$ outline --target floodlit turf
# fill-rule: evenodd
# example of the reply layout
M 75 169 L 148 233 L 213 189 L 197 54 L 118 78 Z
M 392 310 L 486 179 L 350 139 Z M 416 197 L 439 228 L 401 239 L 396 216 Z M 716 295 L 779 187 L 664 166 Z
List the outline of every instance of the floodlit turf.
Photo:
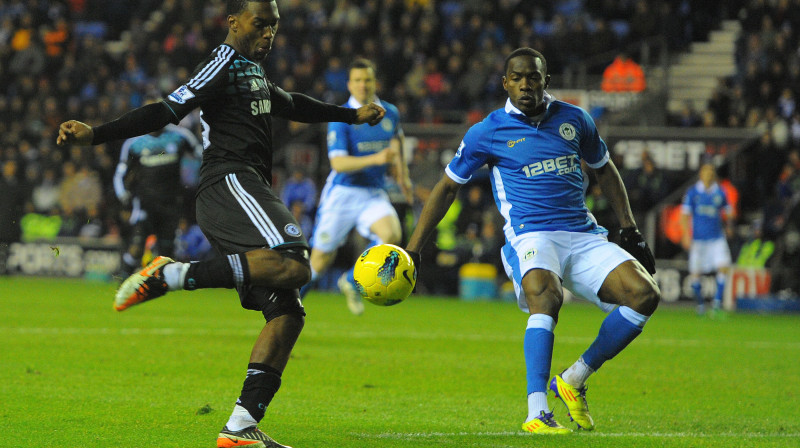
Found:
M 368 304 L 364 316 L 351 316 L 340 296 L 312 292 L 306 300 L 307 324 L 283 378 L 283 385 L 260 427 L 278 440 L 298 448 L 427 447 L 800 447 L 800 316 L 731 315 L 725 320 L 698 319 L 690 308 L 663 306 L 632 346 L 590 379 L 588 397 L 597 430 L 560 437 L 531 436 L 520 430 L 526 409 L 522 340 L 527 318 L 510 303 L 469 303 L 456 300 L 414 297 L 399 305 L 383 309 Z M 242 310 L 233 291 L 213 290 L 172 294 L 121 313 L 111 310 L 115 285 L 80 281 L 0 276 L 0 446 L 85 447 L 211 447 L 239 393 L 252 343 L 263 324 L 259 313 Z M 553 371 L 558 372 L 574 361 L 594 338 L 603 315 L 585 304 L 566 304 L 557 327 Z M 550 398 L 558 419 L 571 428 L 563 409 Z

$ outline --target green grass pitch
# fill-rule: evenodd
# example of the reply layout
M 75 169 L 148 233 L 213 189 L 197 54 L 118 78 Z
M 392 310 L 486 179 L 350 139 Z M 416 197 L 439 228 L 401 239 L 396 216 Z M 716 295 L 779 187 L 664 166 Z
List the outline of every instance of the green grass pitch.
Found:
M 446 447 L 800 447 L 800 316 L 729 315 L 724 321 L 696 317 L 690 307 L 662 306 L 637 341 L 590 379 L 588 397 L 597 428 L 592 432 L 578 432 L 562 437 L 531 436 L 520 429 L 526 410 L 522 343 L 527 317 L 511 303 L 473 303 L 414 296 L 398 306 L 384 308 L 368 305 L 364 316 L 351 316 L 340 296 L 313 292 L 306 300 L 307 324 L 283 378 L 283 385 L 260 427 L 273 437 L 296 448 L 319 447 Z M 241 386 L 251 346 L 263 323 L 260 314 L 240 309 L 236 293 L 223 289 L 175 293 L 119 314 L 112 310 L 113 283 L 0 276 L 0 446 L 75 447 L 214 447 L 216 434 L 226 421 Z M 601 311 L 580 302 L 564 305 L 556 331 L 553 373 L 571 364 L 593 340 L 602 319 Z M 552 401 L 558 419 L 569 427 L 563 406 Z

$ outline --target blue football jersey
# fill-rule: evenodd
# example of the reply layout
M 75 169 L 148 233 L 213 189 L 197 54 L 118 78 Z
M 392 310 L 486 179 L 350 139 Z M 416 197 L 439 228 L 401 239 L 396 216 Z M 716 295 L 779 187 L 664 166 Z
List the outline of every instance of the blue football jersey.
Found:
M 371 155 L 389 147 L 390 140 L 394 137 L 402 135 L 398 109 L 394 105 L 376 99 L 376 103 L 386 110 L 385 116 L 379 124 L 372 126 L 366 124 L 356 125 L 334 122 L 329 124 L 327 137 L 329 159 L 339 156 L 354 156 L 359 157 Z M 340 185 L 384 188 L 387 165 L 369 167 L 361 170 L 351 172 L 341 173 L 332 170 L 328 178 L 328 183 Z M 356 108 L 362 107 L 352 96 L 345 107 Z
M 537 231 L 562 231 L 600 233 L 606 232 L 591 216 L 585 204 L 581 160 L 585 160 L 592 168 L 600 168 L 609 161 L 608 147 L 600 137 L 593 120 L 583 109 L 555 99 L 545 92 L 546 110 L 540 122 L 533 121 L 507 100 L 505 108 L 493 111 L 483 121 L 472 126 L 465 135 L 453 159 L 446 168 L 447 175 L 456 182 L 465 184 L 475 171 L 487 164 L 491 171 L 491 181 L 495 202 L 501 214 L 505 219 L 504 232 L 508 239 L 520 234 Z
M 723 210 L 727 213 L 731 212 L 726 196 L 717 183 L 714 183 L 707 189 L 702 182 L 698 181 L 686 193 L 682 202 L 682 212 L 692 217 L 692 232 L 694 240 L 711 240 L 724 237 L 723 223 L 721 214 Z

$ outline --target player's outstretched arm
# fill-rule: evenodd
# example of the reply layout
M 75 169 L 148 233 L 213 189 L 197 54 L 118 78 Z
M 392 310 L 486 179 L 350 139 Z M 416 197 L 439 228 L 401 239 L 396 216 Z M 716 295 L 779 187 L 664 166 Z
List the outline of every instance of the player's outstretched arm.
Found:
M 394 149 L 389 147 L 371 155 L 363 156 L 339 156 L 330 158 L 331 168 L 340 173 L 357 171 L 374 166 L 386 165 L 394 162 L 396 158 L 396 153 Z
M 356 120 L 354 124 L 362 124 L 366 123 L 373 126 L 379 123 L 385 117 L 385 109 L 378 105 L 373 103 L 370 103 L 357 109 Z
M 56 145 L 75 144 L 83 146 L 90 145 L 94 135 L 92 127 L 82 122 L 75 120 L 70 120 L 62 123 L 59 127 Z
M 422 210 L 419 221 L 410 238 L 406 249 L 413 261 L 417 276 L 419 276 L 421 261 L 420 251 L 438 224 L 447 212 L 454 201 L 461 185 L 452 180 L 447 174 L 444 174 L 431 193 Z
M 607 163 L 601 167 L 594 170 L 603 193 L 608 198 L 617 217 L 621 228 L 636 227 L 636 223 L 631 209 L 627 193 L 622 179 L 613 161 L 609 159 Z
M 115 120 L 93 127 L 89 126 L 84 123 L 74 120 L 70 120 L 60 125 L 57 140 L 57 145 L 64 145 L 68 143 L 83 145 L 97 145 L 108 141 L 128 138 L 149 133 L 162 128 L 173 121 L 177 122 L 177 118 L 168 106 L 162 102 L 156 102 L 131 110 Z
M 413 189 L 413 185 L 410 179 L 408 165 L 403 154 L 404 140 L 402 136 L 394 137 L 390 142 L 390 147 L 396 151 L 396 156 L 394 161 L 395 169 L 394 168 L 395 179 L 400 188 L 402 193 L 408 204 L 414 204 Z
M 605 165 L 595 170 L 597 178 L 603 192 L 611 203 L 620 224 L 620 246 L 628 252 L 641 263 L 644 268 L 651 274 L 656 273 L 654 256 L 641 234 L 637 229 L 624 184 L 613 161 L 609 160 Z
M 445 215 L 454 201 L 461 185 L 454 181 L 445 173 L 432 191 L 422 210 L 419 220 L 410 238 L 406 249 L 410 252 L 419 253 L 422 248 L 438 224 Z

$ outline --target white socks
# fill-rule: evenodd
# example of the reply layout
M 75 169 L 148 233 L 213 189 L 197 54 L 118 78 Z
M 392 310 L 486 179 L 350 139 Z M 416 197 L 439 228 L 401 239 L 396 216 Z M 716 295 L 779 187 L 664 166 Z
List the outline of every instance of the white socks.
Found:
M 249 413 L 245 408 L 237 404 L 234 409 L 226 425 L 229 431 L 239 431 L 246 428 L 257 425 L 258 423 Z
M 186 274 L 190 265 L 190 263 L 173 262 L 164 266 L 163 271 L 165 283 L 167 284 L 169 291 L 182 290 Z
M 568 384 L 574 387 L 579 388 L 583 387 L 589 376 L 594 372 L 584 361 L 582 357 L 581 357 L 571 366 L 561 374 L 563 380 Z
M 525 421 L 527 422 L 535 418 L 540 416 L 541 411 L 544 411 L 546 413 L 550 413 L 548 405 L 546 396 L 546 392 L 534 392 L 528 395 L 528 403 L 529 413 L 527 418 Z

